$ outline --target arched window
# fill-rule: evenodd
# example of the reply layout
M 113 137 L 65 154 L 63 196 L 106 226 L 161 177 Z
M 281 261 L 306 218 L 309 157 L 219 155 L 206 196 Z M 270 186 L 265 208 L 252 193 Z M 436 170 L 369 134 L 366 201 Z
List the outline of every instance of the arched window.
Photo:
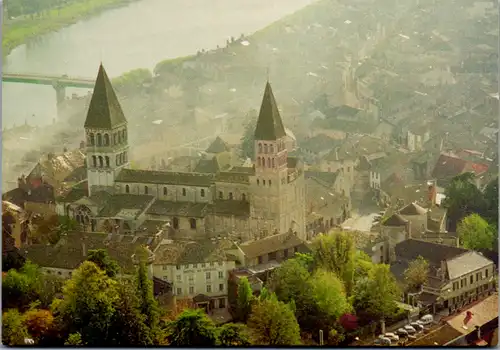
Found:
M 243 192 L 242 197 L 242 201 L 246 201 L 246 196 Z
M 175 217 L 173 219 L 173 227 L 174 229 L 178 229 L 179 227 L 179 218 Z
M 125 187 L 125 191 L 126 193 L 130 193 L 130 189 L 129 185 L 126 185 Z
M 105 161 L 106 167 L 110 167 L 110 158 L 107 156 L 105 156 Z
M 92 156 L 92 166 L 95 167 L 97 166 L 97 158 L 94 154 L 94 156 Z
M 233 198 L 233 193 L 231 192 L 229 192 L 229 199 L 232 200 Z
M 267 160 L 267 167 L 270 168 L 271 168 L 271 161 L 269 157 Z
M 116 165 L 119 166 L 120 164 L 120 163 L 119 160 L 120 162 L 119 156 L 120 155 L 116 155 Z
M 271 143 L 270 148 L 270 152 L 273 153 L 274 153 L 274 147 Z
M 259 142 L 258 147 L 259 153 L 262 153 L 262 144 L 260 143 Z
M 122 138 L 125 143 L 127 137 L 126 136 L 126 132 L 125 128 L 122 132 Z
M 264 144 L 264 153 L 267 154 L 268 152 L 268 145 L 266 144 Z
M 276 159 L 272 158 L 272 167 L 275 168 L 275 160 Z
M 269 186 L 273 185 L 272 184 L 272 181 L 270 179 L 269 181 Z
M 258 178 L 257 180 L 257 184 L 258 186 L 260 182 Z
M 185 196 L 186 196 L 186 190 L 184 187 L 182 190 L 182 195 Z
M 99 132 L 97 135 L 97 146 L 102 146 L 102 136 Z
M 219 199 L 223 199 L 223 192 L 221 191 L 219 191 Z
M 261 159 L 259 156 L 257 159 L 258 166 L 260 167 L 261 165 Z
M 196 219 L 194 218 L 190 218 L 189 223 L 190 221 L 190 228 L 192 229 L 196 229 Z
M 128 160 L 127 152 L 124 152 L 123 155 L 123 160 L 125 164 Z
M 89 136 L 89 140 L 91 145 L 94 146 L 95 144 L 95 138 L 94 133 L 90 133 Z
M 145 186 L 144 189 L 144 193 L 147 194 L 148 194 L 148 186 Z
M 104 166 L 103 157 L 101 156 L 97 157 L 99 158 L 99 166 L 102 167 Z
M 120 144 L 122 142 L 121 138 L 121 134 L 122 133 L 118 132 L 118 143 Z
M 104 146 L 109 146 L 109 142 L 110 142 L 109 136 L 108 134 L 104 134 Z
M 203 189 L 201 189 L 200 193 L 201 197 L 205 197 L 205 190 Z
M 165 197 L 168 193 L 167 187 L 164 187 L 163 190 L 163 195 L 165 195 Z
M 266 180 L 263 180 L 263 184 L 265 187 L 266 183 Z
M 113 136 L 113 144 L 116 145 L 117 143 L 117 133 L 114 133 Z
M 123 164 L 124 162 L 124 158 L 123 153 L 120 153 L 119 158 L 120 156 L 120 164 Z

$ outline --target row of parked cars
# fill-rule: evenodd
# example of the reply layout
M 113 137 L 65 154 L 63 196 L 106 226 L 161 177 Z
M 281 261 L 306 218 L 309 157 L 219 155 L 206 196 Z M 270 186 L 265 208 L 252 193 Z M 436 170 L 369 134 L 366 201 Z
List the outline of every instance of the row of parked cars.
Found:
M 387 346 L 396 345 L 403 341 L 411 341 L 416 339 L 418 334 L 423 332 L 425 328 L 431 325 L 434 320 L 432 315 L 428 314 L 422 317 L 418 320 L 410 323 L 398 329 L 394 332 L 389 332 L 382 334 L 375 340 L 374 345 L 383 346 Z

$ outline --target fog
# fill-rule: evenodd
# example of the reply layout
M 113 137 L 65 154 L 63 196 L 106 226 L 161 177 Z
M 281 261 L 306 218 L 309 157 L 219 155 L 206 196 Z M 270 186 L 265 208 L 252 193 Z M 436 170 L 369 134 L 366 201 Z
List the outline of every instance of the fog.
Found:
M 174 69 L 163 69 L 149 82 L 140 84 L 133 89 L 117 89 L 128 122 L 132 160 L 142 167 L 150 167 L 154 156 L 156 161 L 182 155 L 198 155 L 218 134 L 232 143 L 237 143 L 244 130 L 250 110 L 258 110 L 266 79 L 270 80 L 285 123 L 299 139 L 307 136 L 313 121 L 309 114 L 318 109 L 318 97 L 326 95 L 330 106 L 347 104 L 373 112 L 381 118 L 393 119 L 396 110 L 420 108 L 423 112 L 436 107 L 439 98 L 446 100 L 448 95 L 466 94 L 465 87 L 476 87 L 492 93 L 497 92 L 496 61 L 498 46 L 498 12 L 496 2 L 475 3 L 468 1 L 339 1 L 321 0 L 253 35 L 247 24 L 237 31 L 238 23 L 249 12 L 255 13 L 269 1 L 240 8 L 240 16 L 229 21 L 235 41 L 228 44 L 220 39 L 228 30 L 222 26 L 228 21 L 215 19 L 196 7 L 195 16 L 185 16 L 171 33 L 156 33 L 152 25 L 137 26 L 134 30 L 152 38 L 150 49 L 134 50 L 120 63 L 120 57 L 112 57 L 112 50 L 107 50 L 103 61 L 110 75 L 115 76 L 135 68 L 147 68 L 154 74 L 154 65 L 163 59 L 175 57 L 171 55 L 158 56 L 166 51 L 161 47 L 162 35 L 169 35 L 176 39 L 165 38 L 165 43 L 191 48 L 179 51 L 177 56 L 196 55 Z M 31 150 L 54 151 L 77 147 L 82 138 L 87 98 L 67 102 L 66 111 L 54 125 L 39 128 L 29 136 L 21 135 L 4 143 L 4 181 L 19 175 L 19 168 L 12 168 Z M 96 75 L 98 66 L 89 71 L 88 64 L 81 62 L 83 70 L 61 58 L 65 63 L 54 62 L 54 73 L 61 74 Z M 114 32 L 105 34 L 111 48 L 115 39 L 123 44 L 128 40 L 120 27 Z M 473 61 L 472 54 L 486 69 L 479 73 L 470 73 L 463 67 Z M 266 15 L 259 21 L 252 15 L 259 28 L 277 19 L 263 9 Z M 208 31 L 217 31 L 217 39 L 203 43 L 198 38 Z M 224 13 L 227 2 L 212 2 L 212 9 Z M 414 94 L 398 106 L 401 91 L 409 91 Z M 296 9 L 283 11 L 282 16 L 313 1 L 294 1 Z M 15 61 L 19 55 L 14 52 L 8 62 L 8 67 L 16 67 Z M 359 81 L 371 71 L 379 72 L 370 80 Z M 149 9 L 151 18 L 159 17 L 153 3 Z M 190 6 L 203 6 L 194 2 L 183 2 L 189 11 Z M 173 20 L 173 13 L 165 13 L 165 21 Z M 279 7 L 290 1 L 280 1 L 271 6 Z M 24 136 L 21 148 L 15 142 Z M 113 11 L 113 16 L 119 16 L 122 9 Z M 91 62 L 96 62 L 96 53 L 92 52 Z M 128 44 L 134 46 L 139 39 L 135 38 Z M 446 71 L 454 76 L 446 81 Z M 82 45 L 89 45 L 88 41 L 82 40 Z M 478 49 L 479 39 L 484 46 Z M 45 45 L 51 46 L 51 38 Z M 372 97 L 363 99 L 359 95 Z

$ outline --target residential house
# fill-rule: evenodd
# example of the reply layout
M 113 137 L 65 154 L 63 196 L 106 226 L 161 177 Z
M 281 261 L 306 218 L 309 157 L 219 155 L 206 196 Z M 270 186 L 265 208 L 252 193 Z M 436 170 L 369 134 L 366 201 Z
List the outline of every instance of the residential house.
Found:
M 403 127 L 402 130 L 401 141 L 405 148 L 412 152 L 420 151 L 423 149 L 424 145 L 430 138 L 430 134 L 429 125 L 422 123 L 414 123 L 407 127 Z
M 255 274 L 264 280 L 267 273 L 277 267 L 283 261 L 293 257 L 296 252 L 305 253 L 310 251 L 305 242 L 299 238 L 291 231 L 286 233 L 277 234 L 258 240 L 246 242 L 238 246 L 244 254 L 242 263 L 251 273 Z
M 444 186 L 450 182 L 454 177 L 469 171 L 475 174 L 477 187 L 481 187 L 481 176 L 486 173 L 489 168 L 487 164 L 472 162 L 462 159 L 453 154 L 446 154 L 441 154 L 436 163 L 432 172 L 432 177 L 437 180 L 439 185 Z
M 422 292 L 419 296 L 419 301 L 425 306 L 434 311 L 446 309 L 451 313 L 460 308 L 493 292 L 496 288 L 494 278 L 496 274 L 494 263 L 477 252 L 461 248 L 428 242 L 422 240 L 408 239 L 397 244 L 394 249 L 394 258 L 391 263 L 391 270 L 398 279 L 403 279 L 404 272 L 408 267 L 410 262 L 421 256 L 428 262 L 429 266 L 428 282 L 423 286 Z
M 241 261 L 242 254 L 240 249 L 235 244 L 228 240 L 215 238 L 196 241 L 163 241 L 155 252 L 155 259 L 153 263 L 153 276 L 171 282 L 174 294 L 177 299 L 183 298 L 192 300 L 197 306 L 205 308 L 209 312 L 215 309 L 226 309 L 228 305 L 228 273 L 236 267 L 237 261 Z
M 2 230 L 4 242 L 4 248 L 9 249 L 14 247 L 18 249 L 22 247 L 27 242 L 29 231 L 29 217 L 25 211 L 20 207 L 7 201 L 2 201 Z
M 25 177 L 23 174 L 18 180 L 18 187 L 7 192 L 2 195 L 2 199 L 12 203 L 27 211 L 44 215 L 51 215 L 55 213 L 56 206 L 55 205 L 55 200 L 54 187 L 51 185 L 38 178 L 30 177 Z
M 79 267 L 80 264 L 86 260 L 90 250 L 105 249 L 111 258 L 117 262 L 121 269 L 121 275 L 128 276 L 135 274 L 137 262 L 133 258 L 138 252 L 145 247 L 148 253 L 147 264 L 151 263 L 154 255 L 153 253 L 158 247 L 164 234 L 161 231 L 156 234 L 132 235 L 127 235 L 107 233 L 72 232 L 68 233 L 62 237 L 57 244 L 48 246 L 44 244 L 35 244 L 23 248 L 24 256 L 42 268 L 46 273 L 53 274 L 68 278 L 71 276 L 73 270 Z M 149 272 L 152 279 L 152 272 L 150 267 Z
M 306 163 L 315 164 L 320 161 L 323 157 L 335 147 L 340 145 L 340 141 L 328 136 L 324 134 L 318 134 L 314 136 L 309 137 L 300 142 L 300 153 Z

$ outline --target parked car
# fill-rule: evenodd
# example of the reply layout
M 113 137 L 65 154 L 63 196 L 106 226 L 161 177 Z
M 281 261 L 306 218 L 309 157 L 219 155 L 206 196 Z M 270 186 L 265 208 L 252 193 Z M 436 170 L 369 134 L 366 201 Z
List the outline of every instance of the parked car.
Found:
M 399 337 L 395 334 L 391 332 L 386 332 L 384 336 L 387 338 L 391 339 L 391 341 L 397 341 L 395 342 L 399 341 Z
M 379 338 L 374 341 L 374 345 L 381 346 L 389 346 L 391 345 L 391 341 L 390 339 L 385 337 L 382 334 Z
M 409 325 L 411 326 L 418 332 L 420 332 L 424 330 L 424 328 L 422 324 L 415 322 L 413 322 Z
M 407 333 L 411 335 L 411 334 L 415 334 L 417 332 L 415 328 L 414 327 L 410 325 L 406 325 L 405 327 L 404 325 L 404 330 L 408 332 Z
M 408 331 L 403 328 L 399 328 L 396 332 L 396 334 L 400 337 L 407 337 L 409 333 L 408 332 Z
M 431 324 L 434 320 L 432 315 L 430 314 L 426 314 L 428 315 L 425 315 L 419 320 L 421 324 L 426 325 L 427 325 Z

